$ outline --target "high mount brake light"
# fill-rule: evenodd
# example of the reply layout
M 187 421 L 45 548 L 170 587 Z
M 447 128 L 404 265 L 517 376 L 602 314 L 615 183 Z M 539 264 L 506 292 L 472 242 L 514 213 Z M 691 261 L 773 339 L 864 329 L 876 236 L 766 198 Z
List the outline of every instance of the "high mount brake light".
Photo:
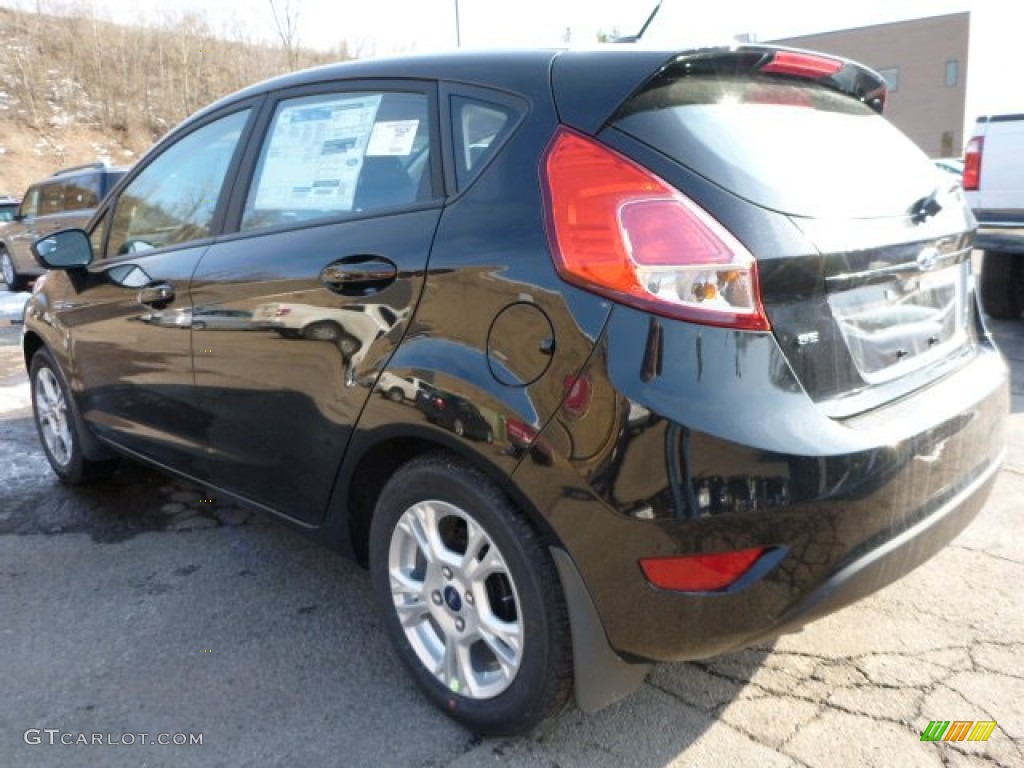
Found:
M 761 305 L 755 260 L 742 244 L 702 209 L 658 177 L 600 143 L 565 128 L 559 128 L 543 157 L 541 174 L 546 195 L 546 215 L 556 268 L 564 280 L 617 301 L 667 316 L 700 323 L 747 330 L 769 330 L 769 325 Z
M 974 137 L 968 142 L 964 156 L 964 167 L 962 179 L 962 183 L 964 190 L 975 191 L 979 189 L 980 183 L 981 164 L 984 145 L 983 137 Z
M 780 51 L 775 53 L 769 61 L 759 67 L 759 72 L 771 74 L 781 74 L 812 79 L 821 79 L 835 74 L 845 67 L 843 62 L 828 57 L 787 51 Z

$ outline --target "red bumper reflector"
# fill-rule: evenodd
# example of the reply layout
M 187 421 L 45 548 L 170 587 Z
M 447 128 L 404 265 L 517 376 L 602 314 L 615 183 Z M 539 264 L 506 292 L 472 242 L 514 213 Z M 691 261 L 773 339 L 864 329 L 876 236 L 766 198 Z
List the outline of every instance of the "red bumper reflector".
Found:
M 651 584 L 662 589 L 693 592 L 719 590 L 728 587 L 744 575 L 764 553 L 764 548 L 754 548 L 744 550 L 712 554 L 650 558 L 640 559 L 640 565 L 646 577 Z

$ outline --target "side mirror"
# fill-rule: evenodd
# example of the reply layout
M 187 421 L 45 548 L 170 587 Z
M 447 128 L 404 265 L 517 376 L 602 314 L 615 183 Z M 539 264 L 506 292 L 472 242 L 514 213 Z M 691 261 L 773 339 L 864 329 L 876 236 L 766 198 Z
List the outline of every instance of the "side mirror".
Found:
M 93 255 L 90 240 L 85 231 L 80 229 L 68 229 L 48 235 L 32 244 L 31 249 L 40 265 L 48 269 L 65 270 L 86 267 L 93 261 Z

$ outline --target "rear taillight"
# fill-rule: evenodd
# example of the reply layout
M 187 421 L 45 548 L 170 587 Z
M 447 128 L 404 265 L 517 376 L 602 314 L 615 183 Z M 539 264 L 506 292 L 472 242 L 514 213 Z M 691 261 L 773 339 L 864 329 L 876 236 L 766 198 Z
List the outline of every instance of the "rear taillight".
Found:
M 964 156 L 964 167 L 962 179 L 962 185 L 965 190 L 979 190 L 980 182 L 981 165 L 984 141 L 982 137 L 974 137 L 968 142 Z
M 278 307 L 274 313 L 276 317 L 282 317 L 287 315 L 291 313 L 291 309 L 287 307 Z
M 703 555 L 648 558 L 640 560 L 640 565 L 648 581 L 653 585 L 663 589 L 692 592 L 720 590 L 732 585 L 748 572 L 764 552 L 763 547 L 743 550 Z
M 768 61 L 759 67 L 760 72 L 771 74 L 781 74 L 811 79 L 821 79 L 835 74 L 844 68 L 844 62 L 824 56 L 787 51 L 779 51 Z
M 542 175 L 547 200 L 546 213 L 556 268 L 563 279 L 606 297 L 662 315 L 712 325 L 752 330 L 769 330 L 760 299 L 755 260 L 742 244 L 701 208 L 652 173 L 596 141 L 560 127 L 544 155 Z

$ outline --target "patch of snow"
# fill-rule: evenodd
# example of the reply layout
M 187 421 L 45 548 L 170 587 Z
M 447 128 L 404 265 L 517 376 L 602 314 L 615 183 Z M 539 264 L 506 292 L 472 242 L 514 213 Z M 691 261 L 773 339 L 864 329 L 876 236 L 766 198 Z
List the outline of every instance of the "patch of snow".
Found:
M 11 293 L 5 290 L 0 292 L 0 321 L 15 321 L 20 322 L 22 318 L 25 305 L 31 295 L 27 292 Z

